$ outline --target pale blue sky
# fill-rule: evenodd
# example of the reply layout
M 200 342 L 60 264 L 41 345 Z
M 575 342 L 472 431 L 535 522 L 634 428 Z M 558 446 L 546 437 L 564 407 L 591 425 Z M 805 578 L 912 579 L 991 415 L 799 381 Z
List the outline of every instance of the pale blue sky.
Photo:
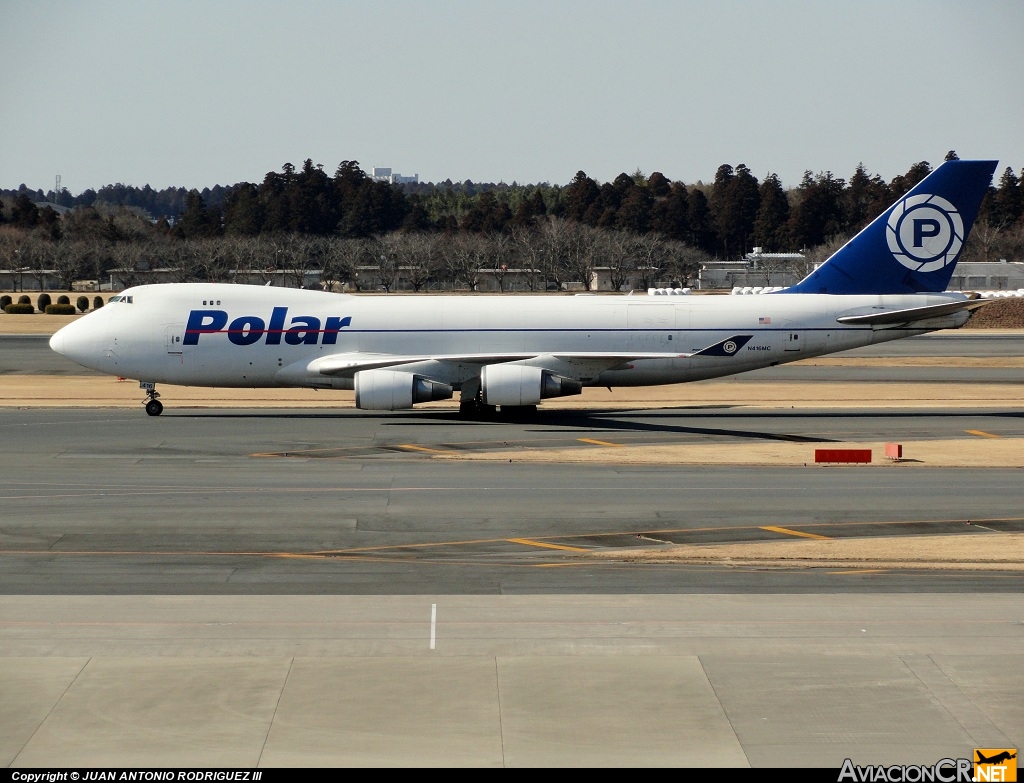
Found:
M 594 0 L 289 2 L 208 0 L 195 2 L 0 0 L 0 113 L 0 187 L 53 188 L 55 174 L 72 193 L 109 184 L 198 187 L 253 181 L 310 157 L 332 174 L 341 160 L 358 160 L 365 171 L 380 165 L 430 181 L 455 180 L 568 183 L 578 169 L 603 182 L 638 169 L 689 182 L 712 179 L 719 164 L 746 164 L 759 179 L 775 171 L 787 187 L 797 185 L 806 169 L 849 178 L 858 162 L 888 180 L 922 159 L 937 165 L 950 148 L 965 158 L 999 158 L 999 170 L 1024 167 L 1024 3 L 1019 0 L 694 1 Z

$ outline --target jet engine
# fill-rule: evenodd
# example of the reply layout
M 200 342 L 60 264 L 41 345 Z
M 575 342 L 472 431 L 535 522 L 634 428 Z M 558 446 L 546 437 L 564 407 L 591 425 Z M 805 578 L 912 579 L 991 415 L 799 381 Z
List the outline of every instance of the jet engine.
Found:
M 382 369 L 374 369 L 357 372 L 354 380 L 356 408 L 372 410 L 389 410 L 408 409 L 417 403 L 448 399 L 454 395 L 451 385 L 427 379 L 412 373 Z
M 582 392 L 582 383 L 576 380 L 557 375 L 550 371 L 531 366 L 504 364 L 486 365 L 481 372 L 482 401 L 487 405 L 518 406 L 536 405 L 541 399 L 578 394 Z

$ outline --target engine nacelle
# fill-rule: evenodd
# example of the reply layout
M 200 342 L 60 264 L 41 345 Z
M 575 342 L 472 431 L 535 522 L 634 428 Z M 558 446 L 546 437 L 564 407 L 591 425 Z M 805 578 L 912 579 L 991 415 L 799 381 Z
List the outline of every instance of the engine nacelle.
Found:
M 427 379 L 411 373 L 382 369 L 360 371 L 355 374 L 355 403 L 357 408 L 371 410 L 394 410 L 411 408 L 416 403 L 450 399 L 453 395 L 453 390 L 450 385 Z
M 582 383 L 576 380 L 557 375 L 548 370 L 524 365 L 497 364 L 484 366 L 481 373 L 481 383 L 483 403 L 489 405 L 518 406 L 536 405 L 541 399 L 578 394 L 582 392 Z

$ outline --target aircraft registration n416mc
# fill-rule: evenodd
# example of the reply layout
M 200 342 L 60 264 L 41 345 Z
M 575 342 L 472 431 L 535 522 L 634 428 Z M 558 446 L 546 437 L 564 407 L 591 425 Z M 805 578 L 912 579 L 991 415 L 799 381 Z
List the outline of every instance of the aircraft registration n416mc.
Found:
M 320 389 L 354 389 L 357 408 L 390 411 L 460 394 L 460 412 L 469 416 L 531 409 L 544 399 L 580 393 L 583 386 L 634 386 L 676 383 L 730 375 L 811 357 L 963 325 L 986 300 L 945 290 L 993 174 L 996 161 L 946 161 L 797 285 L 777 292 L 753 296 L 368 296 L 231 284 L 156 284 L 127 289 L 106 306 L 60 329 L 49 342 L 56 351 L 91 369 L 140 381 L 149 415 L 162 412 L 156 383 L 214 387 L 304 387 Z

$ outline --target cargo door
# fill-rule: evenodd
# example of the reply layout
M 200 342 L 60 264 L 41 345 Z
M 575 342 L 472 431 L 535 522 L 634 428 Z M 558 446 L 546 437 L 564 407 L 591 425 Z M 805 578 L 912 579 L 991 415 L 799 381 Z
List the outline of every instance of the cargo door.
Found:
M 165 326 L 165 342 L 168 356 L 183 357 L 183 339 L 185 326 L 182 322 L 177 324 L 170 324 Z

